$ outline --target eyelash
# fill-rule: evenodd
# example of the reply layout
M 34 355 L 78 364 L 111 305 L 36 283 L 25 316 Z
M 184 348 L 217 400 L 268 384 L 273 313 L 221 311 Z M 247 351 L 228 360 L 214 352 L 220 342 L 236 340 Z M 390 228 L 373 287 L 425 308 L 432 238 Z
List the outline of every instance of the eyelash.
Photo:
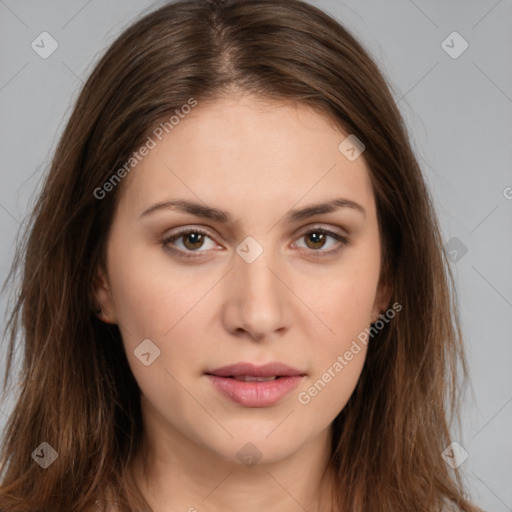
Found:
M 311 252 L 314 257 L 326 257 L 336 254 L 351 242 L 349 238 L 320 227 L 313 227 L 301 235 L 299 239 L 303 238 L 313 233 L 321 234 L 329 236 L 340 242 L 337 248 L 326 251 L 311 249 L 307 252 Z M 200 255 L 191 255 L 195 252 L 201 253 L 207 251 L 184 251 L 180 249 L 176 249 L 170 246 L 171 243 L 185 235 L 192 234 L 198 234 L 212 238 L 209 233 L 197 228 L 192 229 L 186 229 L 169 236 L 162 240 L 162 247 L 171 253 L 183 258 L 191 258 L 200 257 Z

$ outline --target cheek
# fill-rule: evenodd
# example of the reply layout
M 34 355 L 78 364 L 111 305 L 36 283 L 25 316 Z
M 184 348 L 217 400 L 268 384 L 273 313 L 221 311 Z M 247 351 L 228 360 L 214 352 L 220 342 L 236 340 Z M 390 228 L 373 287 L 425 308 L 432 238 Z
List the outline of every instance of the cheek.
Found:
M 373 303 L 374 295 L 371 291 L 372 287 L 355 286 L 355 283 L 334 283 L 329 295 L 329 301 L 324 302 L 324 313 L 325 322 L 335 334 L 325 330 L 327 334 L 322 336 L 318 335 L 318 329 L 309 329 L 311 342 L 309 348 L 311 356 L 311 374 L 299 391 L 297 398 L 302 407 L 306 407 L 307 414 L 312 414 L 318 423 L 330 423 L 346 405 L 357 384 L 366 359 L 369 324 L 369 318 Z
M 120 242 L 111 248 L 110 276 L 112 285 L 112 294 L 116 315 L 121 329 L 127 331 L 128 339 L 133 338 L 139 339 L 150 338 L 160 339 L 172 330 L 184 318 L 191 312 L 212 284 L 211 277 L 194 274 L 194 279 L 190 278 L 190 270 L 180 271 L 176 264 L 172 264 L 163 250 L 159 248 L 139 248 L 135 247 L 128 252 Z
M 367 348 L 359 342 L 359 346 L 349 346 L 347 350 L 332 355 L 325 363 L 319 371 L 312 376 L 307 383 L 300 391 L 297 397 L 299 403 L 311 413 L 324 418 L 326 423 L 331 422 L 346 405 L 358 382 L 364 364 Z M 347 352 L 351 353 L 349 361 L 346 357 Z
M 329 329 L 323 329 L 324 334 L 319 336 L 318 321 L 311 320 L 308 331 L 315 349 L 311 351 L 312 359 L 312 374 L 301 390 L 304 395 L 298 397 L 299 403 L 311 406 L 318 414 L 327 418 L 336 416 L 348 401 L 359 379 L 364 363 L 367 351 L 368 335 L 378 282 L 380 262 L 379 247 L 374 238 L 368 238 L 368 242 L 361 245 L 347 256 L 336 272 L 330 272 L 329 279 L 317 279 L 323 286 L 321 291 L 317 288 L 315 293 L 308 293 L 308 303 L 318 316 Z M 315 321 L 316 329 L 312 328 Z
M 179 271 L 178 266 L 168 263 L 166 253 L 150 250 L 120 251 L 113 245 L 110 277 L 117 320 L 130 367 L 143 392 L 155 402 L 164 395 L 167 402 L 171 399 L 178 402 L 184 398 L 180 393 L 180 383 L 189 378 L 192 371 L 201 372 L 198 368 L 198 358 L 208 337 L 202 333 L 208 330 L 203 324 L 205 306 L 208 302 L 206 295 L 218 279 L 211 271 L 203 271 L 204 275 L 198 276 L 199 270 L 191 271 Z M 136 356 L 149 352 L 151 364 L 147 366 Z
M 350 249 L 341 257 L 339 264 L 319 273 L 309 272 L 309 276 L 305 278 L 305 272 L 296 277 L 295 289 L 299 291 L 300 296 L 305 298 L 305 302 L 327 328 L 323 330 L 328 338 L 330 333 L 331 340 L 335 343 L 343 343 L 355 336 L 365 328 L 369 326 L 375 301 L 379 277 L 380 263 L 379 246 L 371 236 L 366 239 L 358 242 L 358 246 Z M 312 314 L 306 317 L 311 318 Z

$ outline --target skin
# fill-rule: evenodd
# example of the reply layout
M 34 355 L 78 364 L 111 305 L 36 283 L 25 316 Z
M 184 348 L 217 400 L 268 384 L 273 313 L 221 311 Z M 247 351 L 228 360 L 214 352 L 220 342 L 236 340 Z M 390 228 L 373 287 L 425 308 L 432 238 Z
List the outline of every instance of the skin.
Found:
M 330 452 L 331 423 L 348 401 L 359 379 L 366 353 L 366 346 L 307 404 L 299 403 L 298 394 L 309 389 L 349 348 L 353 340 L 387 308 L 391 291 L 380 279 L 381 252 L 375 201 L 364 154 L 351 162 L 337 148 L 346 136 L 323 116 L 304 106 L 271 102 L 240 94 L 197 105 L 143 160 L 125 180 L 108 241 L 106 268 L 98 267 L 96 291 L 103 321 L 119 325 L 130 366 L 140 387 L 149 465 L 144 471 L 140 461 L 133 467 L 145 496 L 155 512 L 196 511 L 311 511 L 330 510 L 328 478 L 322 478 Z M 243 407 L 224 397 L 212 385 L 203 372 L 241 361 L 259 364 L 277 360 L 307 373 L 297 388 L 270 407 Z M 156 203 L 178 198 L 201 202 L 228 212 L 237 223 L 232 226 L 167 208 L 141 217 L 141 213 Z M 343 197 L 363 206 L 365 213 L 347 207 L 289 224 L 282 222 L 288 210 Z M 181 228 L 201 228 L 209 233 L 202 243 L 187 235 L 168 244 L 199 257 L 189 259 L 170 254 L 161 241 Z M 143 339 L 150 339 L 160 350 L 160 356 L 146 367 L 133 353 Z M 248 235 L 255 239 L 264 252 L 249 264 L 235 250 Z M 249 441 L 261 451 L 261 459 L 252 468 L 241 463 L 236 454 Z M 323 245 L 304 232 L 317 226 L 348 237 L 348 246 L 328 236 Z M 340 247 L 337 253 L 314 258 L 316 254 Z

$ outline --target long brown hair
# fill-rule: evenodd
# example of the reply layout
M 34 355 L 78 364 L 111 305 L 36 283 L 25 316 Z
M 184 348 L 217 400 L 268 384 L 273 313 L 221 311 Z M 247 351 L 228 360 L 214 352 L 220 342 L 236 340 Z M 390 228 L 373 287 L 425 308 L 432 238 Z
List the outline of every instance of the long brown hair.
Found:
M 17 400 L 7 425 L 1 456 L 0 502 L 3 512 L 28 511 L 62 512 L 90 510 L 113 496 L 121 511 L 149 510 L 128 469 L 141 449 L 142 429 L 139 389 L 127 363 L 118 326 L 100 322 L 92 310 L 92 284 L 95 269 L 104 262 L 106 242 L 123 181 L 98 200 L 98 191 L 160 124 L 193 98 L 200 103 L 238 90 L 266 98 L 297 102 L 311 107 L 328 118 L 346 134 L 355 134 L 363 143 L 375 195 L 383 248 L 383 277 L 393 284 L 393 301 L 402 304 L 401 313 L 371 340 L 363 372 L 352 397 L 333 423 L 332 467 L 336 482 L 336 509 L 354 512 L 433 512 L 455 505 L 464 512 L 479 510 L 466 500 L 461 473 L 450 468 L 440 455 L 451 442 L 452 419 L 460 425 L 460 387 L 468 378 L 451 275 L 431 200 L 408 139 L 406 128 L 383 77 L 364 49 L 341 25 L 319 9 L 297 0 L 206 1 L 182 0 L 164 6 L 140 19 L 117 38 L 97 65 L 84 86 L 65 129 L 6 282 L 15 285 L 15 301 L 7 323 L 10 347 L 3 393 L 8 386 L 18 336 L 24 348 Z M 45 441 L 59 454 L 51 466 L 43 470 L 30 456 Z

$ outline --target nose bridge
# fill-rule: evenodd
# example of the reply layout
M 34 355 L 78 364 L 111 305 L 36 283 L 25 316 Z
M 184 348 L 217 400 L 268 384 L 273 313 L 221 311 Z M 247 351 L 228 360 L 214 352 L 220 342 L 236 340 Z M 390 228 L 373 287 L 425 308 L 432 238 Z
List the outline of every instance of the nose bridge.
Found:
M 250 264 L 244 261 L 238 261 L 235 267 L 236 278 L 240 280 L 242 287 L 244 297 L 251 297 L 255 299 L 267 298 L 267 295 L 275 297 L 278 292 L 276 289 L 279 281 L 275 277 L 274 273 L 270 270 L 275 267 L 275 260 L 268 254 L 263 254 Z
M 238 246 L 231 280 L 232 292 L 230 296 L 232 302 L 230 306 L 232 313 L 230 317 L 231 328 L 237 329 L 241 328 L 249 332 L 255 337 L 262 337 L 284 327 L 285 297 L 284 285 L 276 276 L 279 266 L 275 252 L 270 249 L 264 248 L 254 240 L 247 239 Z

